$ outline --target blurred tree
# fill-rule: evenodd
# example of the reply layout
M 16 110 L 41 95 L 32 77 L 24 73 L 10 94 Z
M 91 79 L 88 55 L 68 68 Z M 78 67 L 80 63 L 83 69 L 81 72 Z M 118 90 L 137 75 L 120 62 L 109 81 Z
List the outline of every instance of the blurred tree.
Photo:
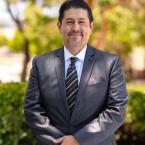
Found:
M 144 26 L 145 20 L 145 1 L 141 0 L 93 0 L 93 8 L 95 23 L 94 27 L 95 32 L 93 33 L 93 37 L 91 37 L 91 43 L 97 48 L 113 52 L 113 53 L 117 53 L 121 56 L 124 70 L 126 74 L 126 76 L 131 76 L 131 65 L 129 60 L 129 56 L 132 49 L 136 49 L 137 47 L 135 46 L 145 46 L 145 40 L 144 42 L 145 34 L 145 24 Z
M 12 10 L 11 5 L 19 2 L 21 1 L 15 0 L 6 0 L 7 7 L 8 11 L 9 12 L 11 17 L 15 23 L 17 27 L 17 29 L 14 36 L 11 40 L 7 41 L 10 48 L 15 51 L 22 51 L 23 49 L 24 55 L 23 69 L 22 72 L 21 77 L 21 81 L 25 81 L 26 80 L 27 68 L 28 63 L 30 59 L 30 53 L 37 54 L 39 54 L 58 47 L 59 46 L 61 46 L 62 42 L 58 34 L 56 23 L 56 18 L 52 18 L 48 16 L 43 13 L 43 7 L 49 6 L 49 5 L 53 4 L 53 1 L 42 1 L 42 3 L 38 3 L 38 2 L 39 1 L 35 0 L 28 1 L 27 6 L 23 15 L 23 19 L 19 18 L 20 13 L 16 16 Z
M 89 42 L 98 48 L 117 53 L 121 56 L 124 63 L 128 62 L 126 60 L 127 56 L 135 46 L 141 45 L 145 45 L 145 40 L 144 42 L 145 34 L 145 1 L 143 0 L 86 0 L 93 10 L 94 18 L 95 22 L 94 23 L 94 30 Z M 62 40 L 59 35 L 56 24 L 58 20 L 54 17 L 50 17 L 44 13 L 44 8 L 48 12 L 47 8 L 52 6 L 61 4 L 65 0 L 31 0 L 27 0 L 27 6 L 25 10 L 23 15 L 23 19 L 19 19 L 19 17 L 14 16 L 10 6 L 12 2 L 17 4 L 18 0 L 6 0 L 7 2 L 8 10 L 11 16 L 15 22 L 17 26 L 16 32 L 13 38 L 8 43 L 13 49 L 18 51 L 22 50 L 21 48 L 22 44 L 25 56 L 23 70 L 21 78 L 22 81 L 25 80 L 27 69 L 27 64 L 30 58 L 30 53 L 35 54 L 39 54 L 51 50 L 58 48 L 62 45 Z M 18 1 L 24 1 L 20 0 Z M 129 68 L 129 66 L 126 67 Z
M 88 3 L 90 7 L 93 7 L 94 4 L 92 3 L 94 3 L 93 0 L 87 0 L 86 2 Z
M 25 17 L 27 25 L 26 26 L 26 35 L 28 36 L 31 43 L 30 45 L 30 49 L 31 53 L 36 54 L 38 54 L 55 49 L 61 46 L 62 44 L 62 42 L 57 29 L 57 20 L 55 17 L 51 17 L 47 16 L 42 13 L 42 8 L 37 5 L 31 5 L 31 4 L 26 8 L 25 13 Z
M 4 35 L 0 35 L 0 46 L 4 46 L 7 41 L 7 39 Z
M 13 4 L 17 2 L 17 0 L 6 0 L 7 9 L 11 17 L 15 23 L 19 32 L 20 32 L 23 38 L 23 46 L 22 46 L 24 54 L 23 68 L 21 76 L 21 81 L 25 81 L 26 80 L 27 66 L 28 63 L 30 59 L 29 46 L 29 39 L 26 37 L 25 32 L 24 24 L 22 20 L 20 19 L 18 15 L 16 17 L 14 14 L 11 8 L 11 4 Z
M 97 47 L 103 49 L 114 51 L 118 53 L 120 53 L 120 55 L 124 55 L 128 54 L 135 45 L 144 45 L 145 41 L 144 40 L 145 28 L 144 24 L 145 18 L 144 20 L 145 14 L 145 1 L 141 0 L 87 0 L 88 3 L 92 5 L 95 22 L 95 32 L 93 33 L 93 37 L 91 37 L 91 42 Z
M 7 43 L 9 47 L 10 48 L 15 52 L 22 52 L 22 47 L 24 43 L 24 38 L 19 30 L 18 29 L 16 30 L 14 35 L 11 39 L 7 40 Z

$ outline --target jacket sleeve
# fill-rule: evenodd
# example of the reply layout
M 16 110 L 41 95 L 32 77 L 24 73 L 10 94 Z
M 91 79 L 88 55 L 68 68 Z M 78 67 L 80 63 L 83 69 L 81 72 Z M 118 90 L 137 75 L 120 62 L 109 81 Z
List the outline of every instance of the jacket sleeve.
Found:
M 41 97 L 39 84 L 38 71 L 37 67 L 36 62 L 37 57 L 33 59 L 32 67 L 30 75 L 26 92 L 24 104 L 24 108 L 25 116 L 27 123 L 34 133 L 36 137 L 36 140 L 42 144 L 48 145 L 53 144 L 56 138 L 58 138 L 65 135 L 62 132 L 55 127 L 51 125 L 49 118 L 47 117 L 44 109 L 42 103 Z M 55 145 L 55 142 L 54 144 Z
M 119 59 L 115 57 L 114 62 L 111 68 L 109 79 L 109 84 L 108 88 L 107 101 L 106 109 L 102 112 L 101 112 L 99 116 L 86 125 L 75 133 L 74 136 L 77 138 L 81 145 L 98 144 L 99 144 L 112 134 L 123 124 L 125 112 L 125 109 L 127 105 L 128 99 L 126 90 L 125 83 L 121 69 L 121 65 Z

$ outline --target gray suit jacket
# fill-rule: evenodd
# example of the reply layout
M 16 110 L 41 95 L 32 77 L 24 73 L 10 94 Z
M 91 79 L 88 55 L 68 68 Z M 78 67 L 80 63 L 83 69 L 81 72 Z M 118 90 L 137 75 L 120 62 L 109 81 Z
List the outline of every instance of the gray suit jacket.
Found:
M 126 91 L 125 82 L 123 76 L 119 59 L 116 55 L 109 54 L 96 49 L 88 45 L 85 58 L 83 70 L 79 86 L 79 91 L 78 95 L 76 99 L 76 103 L 71 117 L 69 111 L 66 100 L 65 88 L 64 57 L 64 52 L 63 48 L 59 49 L 58 50 L 35 57 L 31 71 L 25 98 L 25 102 L 24 106 L 25 116 L 28 124 L 33 131 L 36 136 L 36 145 L 57 145 L 52 141 L 56 138 L 61 137 L 65 135 L 73 135 L 77 138 L 81 145 L 116 145 L 114 132 L 121 126 L 124 120 L 125 108 L 127 104 L 127 95 Z

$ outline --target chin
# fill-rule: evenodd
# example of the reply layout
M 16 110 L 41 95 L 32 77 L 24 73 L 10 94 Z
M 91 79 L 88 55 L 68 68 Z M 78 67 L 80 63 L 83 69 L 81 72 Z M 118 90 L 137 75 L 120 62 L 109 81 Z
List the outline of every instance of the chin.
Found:
M 80 47 L 81 45 L 81 43 L 77 43 L 75 42 L 76 43 L 71 43 L 70 46 L 76 47 Z

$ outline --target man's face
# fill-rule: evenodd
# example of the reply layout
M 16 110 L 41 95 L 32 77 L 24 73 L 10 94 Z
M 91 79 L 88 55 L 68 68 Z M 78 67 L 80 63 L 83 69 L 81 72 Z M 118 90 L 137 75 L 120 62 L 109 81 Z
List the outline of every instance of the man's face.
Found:
M 73 8 L 69 9 L 64 12 L 64 16 L 62 20 L 62 22 L 58 22 L 58 27 L 61 34 L 64 40 L 64 44 L 67 48 L 71 49 L 78 48 L 81 50 L 88 42 L 90 34 L 93 28 L 93 23 L 94 22 L 90 23 L 88 16 L 87 10 L 80 8 Z

